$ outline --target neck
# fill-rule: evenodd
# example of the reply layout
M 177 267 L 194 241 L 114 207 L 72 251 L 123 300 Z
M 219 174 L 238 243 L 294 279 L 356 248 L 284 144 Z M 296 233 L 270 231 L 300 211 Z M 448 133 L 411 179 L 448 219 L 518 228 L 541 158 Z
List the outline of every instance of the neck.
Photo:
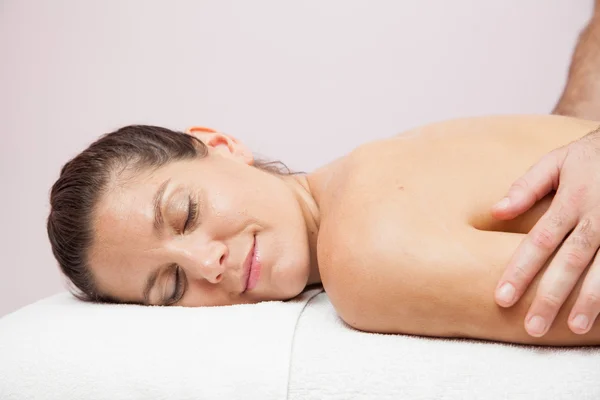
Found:
M 341 157 L 307 175 L 291 175 L 284 178 L 290 186 L 296 195 L 304 217 L 307 229 L 308 240 L 310 249 L 310 273 L 307 285 L 321 283 L 321 279 L 317 256 L 317 240 L 323 215 L 324 206 L 329 204 L 327 193 L 332 191 L 331 187 L 337 180 L 333 178 L 340 175 L 340 171 L 344 171 L 345 165 L 346 157 Z
M 307 285 L 317 284 L 321 282 L 317 257 L 317 241 L 320 224 L 320 210 L 314 195 L 312 192 L 307 176 L 303 175 L 290 175 L 283 178 L 295 194 L 302 211 L 303 216 L 306 224 L 310 254 L 310 272 Z

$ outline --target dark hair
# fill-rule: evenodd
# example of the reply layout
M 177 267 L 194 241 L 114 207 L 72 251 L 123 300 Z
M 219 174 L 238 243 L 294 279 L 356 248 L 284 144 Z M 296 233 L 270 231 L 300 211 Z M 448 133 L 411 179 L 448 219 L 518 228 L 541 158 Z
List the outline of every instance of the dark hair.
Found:
M 102 136 L 81 153 L 66 163 L 61 169 L 60 176 L 51 188 L 50 199 L 51 210 L 47 222 L 47 230 L 53 253 L 62 271 L 74 287 L 70 288 L 73 295 L 83 301 L 102 302 L 117 302 L 117 300 L 99 292 L 88 265 L 88 253 L 93 241 L 93 214 L 96 204 L 107 188 L 109 183 L 114 176 L 125 170 L 139 171 L 146 168 L 157 168 L 169 162 L 207 156 L 207 146 L 194 136 L 160 127 L 144 125 L 130 125 Z M 285 165 L 279 162 L 267 162 L 255 159 L 254 166 L 269 172 L 282 175 L 288 175 L 292 173 Z

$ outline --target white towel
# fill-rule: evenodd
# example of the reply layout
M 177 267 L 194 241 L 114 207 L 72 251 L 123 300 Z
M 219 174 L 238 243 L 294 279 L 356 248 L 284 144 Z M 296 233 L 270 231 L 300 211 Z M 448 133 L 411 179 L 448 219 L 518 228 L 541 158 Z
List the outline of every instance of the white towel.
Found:
M 460 340 L 429 339 L 411 336 L 370 334 L 351 329 L 339 319 L 326 294 L 310 290 L 292 301 L 212 308 L 178 308 L 119 305 L 94 305 L 79 302 L 67 294 L 60 294 L 26 307 L 0 319 L 0 400 L 42 399 L 108 399 L 112 400 L 191 399 L 337 400 L 344 399 L 579 399 L 600 399 L 600 348 L 547 348 Z
M 412 336 L 371 334 L 353 330 L 343 323 L 335 312 L 326 294 L 322 293 L 314 297 L 304 310 L 296 329 L 290 376 L 289 400 L 404 399 L 443 399 L 447 400 L 480 399 L 543 399 L 600 400 L 600 347 L 586 348 L 559 348 L 512 345 L 479 341 L 425 338 Z
M 128 400 L 133 399 L 246 399 L 281 400 L 287 397 L 290 357 L 295 325 L 307 301 L 319 291 L 313 289 L 288 302 L 267 302 L 259 304 L 209 308 L 155 307 L 125 305 L 97 305 L 81 302 L 64 292 L 28 306 L 0 319 L 0 400 L 42 399 Z

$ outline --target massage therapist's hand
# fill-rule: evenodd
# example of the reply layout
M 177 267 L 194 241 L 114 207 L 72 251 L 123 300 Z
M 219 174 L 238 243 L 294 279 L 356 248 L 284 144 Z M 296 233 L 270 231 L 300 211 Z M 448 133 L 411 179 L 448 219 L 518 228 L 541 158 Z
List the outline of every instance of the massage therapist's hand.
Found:
M 536 337 L 543 336 L 552 324 L 559 310 L 579 280 L 583 278 L 583 284 L 568 319 L 569 328 L 575 333 L 582 334 L 588 332 L 600 311 L 600 257 L 596 255 L 600 245 L 600 128 L 580 139 L 547 154 L 524 175 L 512 184 L 506 197 L 493 207 L 492 214 L 499 219 L 511 219 L 526 211 L 552 190 L 556 190 L 556 194 L 549 208 L 523 240 L 512 257 L 496 289 L 495 296 L 498 305 L 508 307 L 516 303 L 556 249 L 557 251 L 541 279 L 533 302 L 525 318 L 525 328 L 529 334 Z

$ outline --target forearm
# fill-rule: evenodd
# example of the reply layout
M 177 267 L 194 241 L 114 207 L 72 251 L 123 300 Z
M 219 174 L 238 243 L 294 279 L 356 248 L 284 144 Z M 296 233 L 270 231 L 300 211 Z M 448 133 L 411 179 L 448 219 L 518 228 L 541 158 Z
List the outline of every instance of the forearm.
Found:
M 553 112 L 555 114 L 572 116 L 585 119 L 600 120 L 600 5 L 600 1 L 596 1 L 596 8 L 593 16 L 588 24 L 581 33 L 573 54 L 568 74 L 567 82 L 563 92 Z

